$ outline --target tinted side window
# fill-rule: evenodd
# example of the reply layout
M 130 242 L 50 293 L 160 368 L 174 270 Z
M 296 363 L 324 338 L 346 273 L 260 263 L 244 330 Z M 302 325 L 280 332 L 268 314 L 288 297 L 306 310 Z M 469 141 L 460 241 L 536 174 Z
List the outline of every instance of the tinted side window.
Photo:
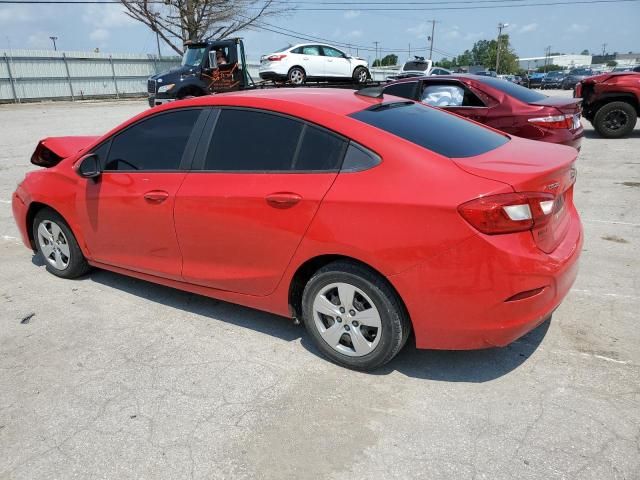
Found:
M 415 98 L 418 82 L 407 82 L 403 83 L 399 83 L 395 84 L 389 86 L 384 89 L 384 93 L 390 95 L 394 95 L 400 97 L 414 100 Z
M 190 109 L 156 115 L 140 122 L 128 128 L 114 137 L 108 157 L 103 165 L 104 170 L 110 171 L 121 170 L 133 171 L 158 170 L 178 170 L 182 156 L 193 127 L 201 112 L 199 109 Z
M 490 77 L 486 77 L 481 80 L 483 82 L 494 88 L 523 102 L 527 103 L 539 101 L 548 98 L 544 95 L 535 91 L 502 79 L 499 79 Z
M 318 171 L 336 170 L 340 168 L 347 142 L 341 138 L 334 134 L 322 129 L 310 126 L 306 126 L 300 148 L 293 165 L 294 170 L 314 170 Z
M 285 117 L 257 111 L 228 109 L 221 112 L 206 156 L 204 170 L 235 171 L 287 171 L 291 170 L 294 157 L 303 126 L 301 122 Z
M 381 160 L 379 156 L 373 152 L 363 147 L 352 142 L 349 146 L 346 153 L 341 171 L 344 172 L 356 172 L 366 170 L 374 167 L 381 163 Z
M 291 53 L 298 54 L 302 54 L 303 50 L 303 47 L 298 47 L 292 50 L 291 49 Z
M 302 49 L 302 53 L 305 55 L 319 56 L 320 54 L 320 47 L 318 46 L 304 46 Z
M 325 46 L 322 47 L 324 55 L 325 56 L 332 57 L 336 57 L 340 58 L 345 57 L 343 53 L 333 48 Z
M 367 109 L 351 114 L 351 117 L 397 136 L 415 144 L 447 157 L 456 158 L 476 156 L 487 152 L 499 147 L 508 141 L 508 137 L 502 135 L 441 110 L 414 103 L 395 103 Z

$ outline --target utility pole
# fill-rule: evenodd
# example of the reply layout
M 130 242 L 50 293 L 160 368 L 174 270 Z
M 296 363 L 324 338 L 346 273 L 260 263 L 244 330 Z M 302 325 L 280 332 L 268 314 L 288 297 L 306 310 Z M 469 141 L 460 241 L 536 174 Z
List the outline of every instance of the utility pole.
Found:
M 56 40 L 59 38 L 56 36 L 50 36 L 49 38 L 51 39 L 53 43 L 54 51 L 57 51 Z
M 375 41 L 373 42 L 375 45 L 375 53 L 374 64 L 377 59 L 378 61 L 378 47 L 379 41 Z M 380 66 L 379 64 L 378 66 Z M 379 63 L 380 65 L 380 62 Z
M 605 55 L 607 43 L 603 43 L 602 46 L 602 56 L 604 57 Z
M 499 74 L 499 65 L 500 53 L 500 49 L 502 30 L 510 25 L 507 23 L 499 23 L 498 26 L 497 48 L 496 55 L 496 65 L 495 72 L 496 70 L 496 75 Z
M 161 53 L 160 49 L 159 34 L 157 30 L 156 31 L 156 36 L 157 46 L 158 58 L 161 59 Z
M 545 74 L 547 70 L 547 66 L 550 58 L 551 49 L 551 46 L 547 46 L 545 50 L 544 72 Z
M 432 58 L 433 48 L 434 42 L 435 24 L 437 23 L 436 20 L 429 20 L 432 24 L 432 29 L 431 36 L 427 39 L 430 40 L 430 43 L 429 60 L 433 59 Z
M 411 56 L 411 45 L 409 42 L 408 47 L 409 47 L 408 50 L 408 57 L 410 60 Z

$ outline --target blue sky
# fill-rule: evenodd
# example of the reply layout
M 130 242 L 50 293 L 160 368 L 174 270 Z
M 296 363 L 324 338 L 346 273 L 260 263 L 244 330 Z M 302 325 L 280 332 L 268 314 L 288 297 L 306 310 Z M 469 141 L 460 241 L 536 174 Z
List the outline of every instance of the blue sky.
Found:
M 546 46 L 550 44 L 553 52 L 577 53 L 586 48 L 593 52 L 601 52 L 603 42 L 609 52 L 638 52 L 640 48 L 640 2 L 602 4 L 444 11 L 399 11 L 369 12 L 356 8 L 352 10 L 335 12 L 320 12 L 298 11 L 281 17 L 268 19 L 270 23 L 311 35 L 373 47 L 373 42 L 378 41 L 381 49 L 408 50 L 409 46 L 417 54 L 427 54 L 427 37 L 431 29 L 430 19 L 436 19 L 435 48 L 440 52 L 459 54 L 479 39 L 496 37 L 498 21 L 511 24 L 505 31 L 509 33 L 517 54 L 522 57 L 542 56 Z M 143 25 L 129 19 L 118 5 L 14 5 L 0 5 L 0 52 L 11 48 L 51 48 L 50 34 L 58 37 L 58 48 L 62 50 L 91 50 L 97 47 L 106 52 L 152 53 L 156 51 L 154 35 Z M 276 34 L 258 30 L 243 32 L 249 59 L 254 59 L 279 47 L 300 41 Z M 373 60 L 373 53 L 360 50 L 358 55 Z M 168 48 L 162 47 L 163 54 L 171 53 Z M 397 52 L 403 59 L 409 52 Z M 434 58 L 441 58 L 443 54 L 437 53 Z

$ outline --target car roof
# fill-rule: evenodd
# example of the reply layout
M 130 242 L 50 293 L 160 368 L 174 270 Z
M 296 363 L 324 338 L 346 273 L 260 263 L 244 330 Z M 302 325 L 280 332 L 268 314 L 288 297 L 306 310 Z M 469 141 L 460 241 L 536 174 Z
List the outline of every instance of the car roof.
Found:
M 296 88 L 272 88 L 238 91 L 204 96 L 167 104 L 168 107 L 205 106 L 241 106 L 269 109 L 269 105 L 275 110 L 287 111 L 290 107 L 301 107 L 344 116 L 384 102 L 382 98 L 374 98 L 362 95 L 356 95 L 355 91 L 350 89 L 328 88 L 294 87 Z

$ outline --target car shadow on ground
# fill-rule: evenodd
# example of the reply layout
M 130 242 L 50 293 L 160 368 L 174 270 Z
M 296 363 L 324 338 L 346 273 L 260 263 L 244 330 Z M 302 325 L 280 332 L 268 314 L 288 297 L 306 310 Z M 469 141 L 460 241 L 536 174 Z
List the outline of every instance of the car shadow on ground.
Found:
M 370 374 L 377 375 L 387 375 L 395 371 L 414 378 L 451 382 L 461 382 L 480 383 L 496 379 L 516 369 L 530 357 L 545 337 L 550 322 L 546 321 L 536 329 L 507 347 L 468 351 L 452 351 L 420 350 L 416 348 L 414 337 L 410 337 L 405 347 L 393 361 Z M 95 269 L 77 281 L 91 281 L 141 298 L 217 321 L 221 321 L 275 337 L 289 342 L 299 339 L 302 346 L 317 356 L 322 356 L 303 327 L 296 324 L 290 319 L 234 304 L 183 291 L 104 270 Z M 34 255 L 32 261 L 36 266 L 45 266 L 40 255 Z
M 585 129 L 584 132 L 584 137 L 586 138 L 600 140 L 619 140 L 617 139 L 608 139 L 601 136 L 594 130 L 590 129 L 589 130 Z M 640 128 L 636 128 L 627 136 L 622 138 L 640 138 Z

